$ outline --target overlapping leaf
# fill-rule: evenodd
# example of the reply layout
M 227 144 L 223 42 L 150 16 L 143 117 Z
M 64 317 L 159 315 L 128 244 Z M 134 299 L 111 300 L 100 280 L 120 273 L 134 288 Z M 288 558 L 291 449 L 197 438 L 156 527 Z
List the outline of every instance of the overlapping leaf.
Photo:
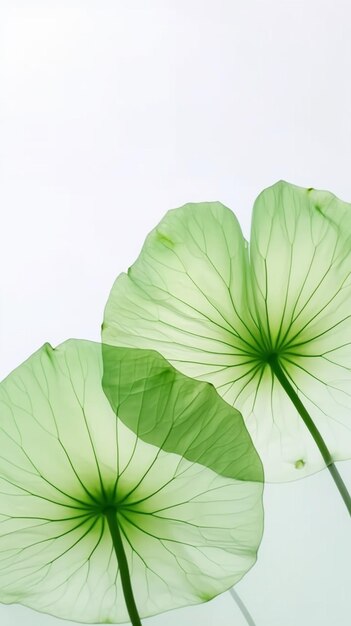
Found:
M 106 306 L 102 337 L 107 344 L 152 348 L 162 353 L 177 369 L 195 378 L 212 382 L 224 399 L 241 411 L 264 464 L 266 480 L 289 480 L 310 474 L 326 466 L 316 444 L 269 366 L 269 357 L 276 355 L 283 369 L 312 417 L 329 449 L 334 461 L 351 457 L 351 207 L 330 193 L 301 188 L 281 182 L 266 190 L 259 197 L 254 206 L 250 249 L 243 237 L 236 219 L 231 211 L 219 203 L 190 204 L 169 212 L 147 239 L 138 259 L 127 273 L 117 277 Z
M 210 386 L 183 377 L 155 353 L 109 348 L 105 354 L 105 385 L 113 410 L 101 387 L 102 365 L 101 346 L 90 342 L 69 341 L 54 350 L 47 344 L 0 384 L 0 602 L 19 602 L 59 617 L 85 622 L 122 622 L 128 620 L 117 561 L 104 512 L 107 506 L 114 509 L 123 540 L 138 610 L 142 617 L 172 608 L 204 601 L 225 590 L 241 578 L 254 562 L 262 531 L 262 471 L 259 459 L 243 426 L 241 416 L 221 400 Z M 143 441 L 134 431 L 142 433 L 144 440 L 153 429 L 163 438 L 158 446 Z M 214 431 L 211 417 L 214 410 L 218 411 L 220 419 Z M 177 452 L 167 452 L 167 439 Z

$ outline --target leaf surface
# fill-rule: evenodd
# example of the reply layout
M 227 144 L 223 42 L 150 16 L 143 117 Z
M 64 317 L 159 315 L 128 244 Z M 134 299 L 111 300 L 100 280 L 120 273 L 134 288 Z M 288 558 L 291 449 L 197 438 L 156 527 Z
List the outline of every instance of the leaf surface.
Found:
M 158 385 L 156 389 L 144 379 L 144 390 L 139 378 L 131 378 L 140 371 L 140 352 L 132 350 L 109 352 L 112 372 L 108 382 L 115 398 L 114 386 L 121 380 L 121 410 L 127 409 L 123 421 L 116 416 L 101 387 L 102 367 L 101 345 L 88 342 L 71 340 L 54 349 L 47 344 L 13 372 L 0 385 L 0 598 L 3 603 L 18 602 L 58 617 L 88 623 L 112 623 L 128 621 L 117 561 L 104 511 L 113 507 L 121 533 L 138 610 L 142 617 L 174 608 L 207 600 L 233 585 L 254 563 L 262 532 L 262 483 L 233 478 L 236 473 L 243 477 L 245 469 L 239 457 L 237 470 L 233 461 L 221 475 L 200 462 L 206 459 L 206 445 L 211 464 L 219 468 L 223 448 L 211 449 L 211 438 L 203 439 L 196 449 L 196 430 L 188 434 L 189 456 L 168 452 L 139 438 L 125 423 L 134 418 L 144 433 L 149 426 L 146 417 L 152 408 L 154 424 L 160 422 L 163 412 L 162 378 L 169 382 L 174 375 L 173 368 L 152 351 L 143 357 L 143 371 L 157 371 Z M 184 391 L 189 397 L 191 383 L 200 391 L 204 384 L 184 378 Z M 236 411 L 225 406 L 223 422 L 240 418 Z M 260 462 L 251 444 L 252 458 L 256 463 L 257 476 L 263 477 Z M 167 413 L 172 413 L 171 401 L 177 403 L 177 397 L 168 394 Z M 183 392 L 177 373 L 177 393 Z M 202 407 L 204 424 L 209 407 Z M 221 441 L 221 426 L 216 440 Z
M 212 383 L 225 400 L 241 412 L 264 465 L 266 481 L 293 480 L 313 473 L 325 467 L 321 454 L 293 405 L 269 367 L 269 355 L 277 353 L 281 365 L 322 435 L 335 461 L 351 457 L 351 206 L 327 192 L 305 189 L 281 182 L 262 192 L 254 206 L 250 248 L 246 243 L 233 213 L 219 203 L 190 204 L 169 212 L 147 239 L 139 257 L 130 270 L 116 279 L 106 306 L 102 336 L 106 344 L 156 349 L 183 373 Z

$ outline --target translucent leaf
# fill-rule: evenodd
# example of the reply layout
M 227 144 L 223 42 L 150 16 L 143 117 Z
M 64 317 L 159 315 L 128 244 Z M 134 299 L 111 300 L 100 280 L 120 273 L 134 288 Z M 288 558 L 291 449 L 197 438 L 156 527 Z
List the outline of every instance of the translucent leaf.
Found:
M 342 202 L 330 193 L 304 189 L 281 182 L 262 192 L 254 206 L 250 250 L 244 240 L 235 217 L 231 211 L 219 203 L 191 204 L 169 212 L 147 239 L 139 257 L 128 273 L 117 277 L 106 306 L 102 337 L 107 344 L 157 349 L 182 373 L 212 383 L 225 400 L 240 410 L 264 464 L 266 481 L 290 480 L 311 474 L 326 465 L 311 435 L 268 365 L 270 357 L 275 354 L 329 447 L 333 461 L 351 457 L 351 319 L 351 280 L 351 205 Z
M 214 401 L 223 418 L 215 437 L 202 438 L 197 452 L 195 440 L 197 433 L 190 420 L 192 408 L 183 404 L 172 392 L 172 376 L 177 393 L 182 394 L 181 377 L 158 355 L 151 352 L 142 356 L 144 371 L 157 372 L 157 387 L 132 375 L 140 373 L 140 351 L 109 349 L 108 354 L 113 371 L 108 377 L 112 397 L 120 397 L 124 422 L 117 418 L 101 387 L 102 365 L 101 345 L 89 342 L 69 341 L 54 350 L 48 343 L 0 384 L 0 602 L 18 602 L 62 618 L 90 623 L 102 622 L 109 623 L 128 621 L 118 565 L 105 513 L 112 510 L 120 530 L 128 564 L 137 607 L 141 616 L 152 615 L 175 607 L 202 602 L 225 590 L 241 578 L 254 563 L 262 532 L 262 483 L 246 481 L 243 461 L 223 463 L 222 476 L 211 469 L 210 464 L 220 469 L 222 452 L 229 460 L 229 449 L 250 455 L 258 476 L 262 477 L 259 460 L 241 424 L 237 426 L 237 436 L 227 446 L 222 433 L 228 431 L 228 422 L 240 423 L 240 415 L 222 402 L 209 386 L 184 378 L 184 398 L 206 397 L 210 405 L 201 407 L 204 428 Z M 124 424 L 135 419 L 143 433 L 147 431 L 150 408 L 156 425 L 165 410 L 170 419 L 169 427 L 172 432 L 172 404 L 180 430 L 188 428 L 189 455 L 170 453 L 140 439 Z M 161 391 L 163 375 L 167 389 L 167 407 Z M 206 445 L 210 461 L 208 468 L 200 461 L 206 459 Z M 114 391 L 121 379 L 121 392 Z

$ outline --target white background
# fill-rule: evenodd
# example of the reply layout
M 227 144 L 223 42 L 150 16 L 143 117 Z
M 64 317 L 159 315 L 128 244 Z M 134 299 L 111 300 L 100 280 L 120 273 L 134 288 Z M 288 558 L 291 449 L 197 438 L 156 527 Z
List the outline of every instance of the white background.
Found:
M 5 376 L 45 341 L 56 345 L 70 336 L 99 340 L 103 309 L 114 278 L 134 261 L 145 237 L 167 210 L 189 201 L 220 200 L 235 211 L 248 237 L 251 206 L 258 192 L 281 178 L 299 185 L 326 189 L 351 202 L 351 6 L 348 0 L 262 0 L 124 0 L 0 1 L 0 275 L 1 304 L 0 323 L 0 376 Z M 348 626 L 351 546 L 348 517 L 327 473 L 297 483 L 266 487 L 266 530 L 257 565 L 236 588 L 260 626 Z M 228 593 L 209 603 L 144 620 L 148 626 L 244 626 L 245 622 Z M 0 619 L 3 626 L 60 626 L 68 623 L 16 606 L 0 606 Z M 350 464 L 343 463 L 339 469 L 350 478 Z

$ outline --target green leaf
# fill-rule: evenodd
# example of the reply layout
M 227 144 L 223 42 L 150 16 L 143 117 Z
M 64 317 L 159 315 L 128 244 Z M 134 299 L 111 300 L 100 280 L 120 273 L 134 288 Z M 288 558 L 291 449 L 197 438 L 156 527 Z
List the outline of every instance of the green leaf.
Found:
M 106 306 L 103 328 L 103 341 L 108 344 L 156 349 L 180 371 L 195 378 L 211 382 L 226 401 L 240 410 L 264 465 L 266 481 L 290 480 L 311 474 L 325 467 L 325 460 L 271 366 L 271 358 L 277 358 L 282 372 L 296 391 L 329 449 L 331 460 L 341 460 L 351 457 L 351 278 L 351 207 L 330 193 L 300 188 L 281 181 L 263 192 L 256 201 L 253 213 L 251 243 L 249 248 L 231 211 L 219 203 L 190 204 L 169 212 L 147 239 L 139 257 L 128 273 L 117 277 Z
M 142 617 L 174 608 L 207 600 L 228 588 L 241 578 L 254 563 L 262 532 L 262 483 L 245 480 L 245 465 L 239 453 L 250 455 L 258 477 L 262 477 L 259 460 L 240 422 L 240 415 L 217 397 L 209 386 L 183 378 L 157 354 L 130 350 L 107 349 L 109 362 L 108 387 L 111 397 L 119 399 L 123 421 L 116 416 L 101 387 L 102 367 L 101 345 L 72 339 L 54 350 L 48 343 L 0 384 L 0 601 L 6 603 L 18 602 L 58 617 L 88 623 L 129 621 L 117 559 L 117 532 L 126 557 L 137 609 Z M 139 438 L 126 424 L 130 421 L 147 437 L 147 430 L 161 424 L 164 411 L 169 418 L 167 435 L 174 446 L 173 427 L 183 436 L 187 430 L 188 448 L 179 453 L 170 453 Z M 193 426 L 191 419 L 192 409 L 179 396 L 196 401 L 196 393 L 209 402 Z M 208 425 L 208 417 L 213 409 L 212 402 L 218 408 L 223 421 L 215 434 Z M 230 445 L 224 438 L 230 420 L 236 425 L 237 438 L 230 436 Z M 196 442 L 198 424 L 202 425 L 209 438 L 202 437 Z M 237 466 L 230 456 L 230 447 L 239 456 Z M 148 372 L 157 374 L 153 381 L 141 377 Z M 163 379 L 168 394 L 166 405 L 162 391 Z

